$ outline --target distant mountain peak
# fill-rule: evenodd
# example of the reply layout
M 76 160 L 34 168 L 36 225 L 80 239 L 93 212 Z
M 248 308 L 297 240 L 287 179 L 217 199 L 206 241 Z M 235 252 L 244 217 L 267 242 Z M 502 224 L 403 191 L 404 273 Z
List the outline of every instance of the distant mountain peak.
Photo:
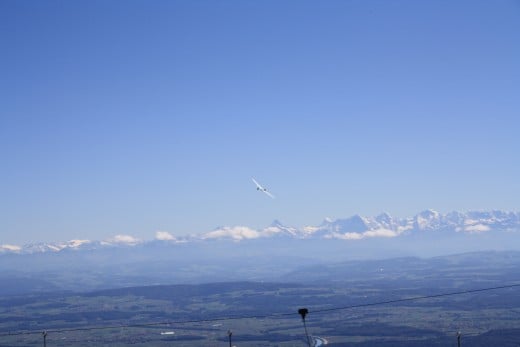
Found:
M 326 218 L 319 226 L 307 226 L 300 228 L 287 226 L 276 219 L 266 228 L 257 230 L 244 226 L 222 226 L 204 234 L 186 236 L 178 238 L 168 232 L 162 231 L 156 232 L 155 240 L 147 241 L 141 240 L 129 235 L 117 235 L 112 238 L 102 241 L 96 241 L 77 239 L 63 242 L 45 243 L 33 243 L 22 246 L 7 244 L 0 244 L 0 254 L 17 253 L 23 254 L 34 253 L 92 250 L 109 247 L 133 247 L 154 242 L 161 242 L 166 245 L 222 239 L 238 242 L 245 240 L 264 239 L 276 237 L 304 239 L 316 239 L 323 238 L 328 239 L 359 240 L 364 238 L 387 237 L 399 237 L 400 235 L 418 232 L 435 232 L 439 231 L 470 234 L 500 231 L 520 231 L 520 212 L 506 212 L 498 210 L 486 211 L 473 211 L 463 212 L 453 211 L 446 214 L 442 214 L 429 208 L 412 217 L 404 218 L 394 218 L 388 213 L 382 213 L 375 217 L 364 217 L 357 214 L 348 218 L 334 219 Z
M 385 212 L 382 212 L 382 213 L 375 217 L 378 220 L 383 220 L 388 221 L 392 219 L 392 218 L 389 213 Z
M 277 219 L 275 219 L 275 221 L 274 219 L 270 225 L 272 227 L 282 227 L 284 226 L 282 222 L 281 222 Z
M 426 209 L 417 215 L 426 218 L 435 218 L 439 216 L 440 215 L 439 212 L 436 211 L 432 209 Z

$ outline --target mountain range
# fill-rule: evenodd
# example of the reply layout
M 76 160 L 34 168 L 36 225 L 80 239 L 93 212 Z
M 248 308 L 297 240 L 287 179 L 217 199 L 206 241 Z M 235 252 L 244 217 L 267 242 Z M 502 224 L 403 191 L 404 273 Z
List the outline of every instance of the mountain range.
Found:
M 0 254 L 28 254 L 69 251 L 74 250 L 92 250 L 119 247 L 129 247 L 161 243 L 166 244 L 176 244 L 208 242 L 214 240 L 230 240 L 235 242 L 260 239 L 276 239 L 280 238 L 300 240 L 310 239 L 315 240 L 321 239 L 353 241 L 364 239 L 387 238 L 397 238 L 407 235 L 445 233 L 456 233 L 457 235 L 502 232 L 520 232 L 520 212 L 509 212 L 497 210 L 487 211 L 451 212 L 446 214 L 442 214 L 433 210 L 425 210 L 412 217 L 404 218 L 394 218 L 386 212 L 374 217 L 364 217 L 357 215 L 348 218 L 332 220 L 327 218 L 319 226 L 308 226 L 300 228 L 287 226 L 276 220 L 266 228 L 257 230 L 245 226 L 219 227 L 207 233 L 177 237 L 165 231 L 157 231 L 155 240 L 143 241 L 128 235 L 118 235 L 105 241 L 75 240 L 56 242 L 33 243 L 22 246 L 6 244 L 0 244 Z

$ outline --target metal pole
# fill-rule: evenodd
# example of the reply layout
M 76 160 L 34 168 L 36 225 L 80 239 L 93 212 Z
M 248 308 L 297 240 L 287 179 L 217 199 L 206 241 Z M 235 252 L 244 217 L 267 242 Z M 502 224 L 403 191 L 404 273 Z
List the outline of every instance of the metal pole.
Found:
M 457 336 L 458 347 L 461 347 L 461 333 L 462 332 L 458 331 Z
M 232 342 L 231 338 L 232 334 L 231 330 L 228 330 L 229 346 L 230 347 L 232 347 Z
M 301 315 L 303 323 L 306 336 L 307 340 L 308 346 L 311 347 L 311 344 L 310 337 L 309 337 L 306 325 L 305 316 L 307 315 L 308 311 L 308 309 L 304 308 L 298 310 L 298 313 Z
M 46 347 L 46 342 L 47 332 L 45 331 L 42 333 L 43 337 L 43 342 L 44 340 L 43 346 Z

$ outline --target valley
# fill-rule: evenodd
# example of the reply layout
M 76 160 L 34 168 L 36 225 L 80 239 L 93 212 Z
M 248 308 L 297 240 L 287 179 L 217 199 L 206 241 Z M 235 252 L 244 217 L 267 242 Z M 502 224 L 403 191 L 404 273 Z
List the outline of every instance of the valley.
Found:
M 307 344 L 299 308 L 309 308 L 306 320 L 309 335 L 316 336 L 320 342 L 332 346 L 456 346 L 456 332 L 461 331 L 463 345 L 480 346 L 517 346 L 520 333 L 520 252 L 479 252 L 431 258 L 400 258 L 365 261 L 350 261 L 306 266 L 286 272 L 285 281 L 268 282 L 242 281 L 115 288 L 83 292 L 68 291 L 35 292 L 22 295 L 5 295 L 0 298 L 0 346 L 33 346 L 43 343 L 42 332 L 47 331 L 46 346 L 215 346 L 228 344 L 228 331 L 232 331 L 232 343 L 237 346 L 303 346 Z M 505 288 L 476 292 L 472 290 L 503 286 L 513 285 Z M 432 297 L 451 293 L 459 294 Z

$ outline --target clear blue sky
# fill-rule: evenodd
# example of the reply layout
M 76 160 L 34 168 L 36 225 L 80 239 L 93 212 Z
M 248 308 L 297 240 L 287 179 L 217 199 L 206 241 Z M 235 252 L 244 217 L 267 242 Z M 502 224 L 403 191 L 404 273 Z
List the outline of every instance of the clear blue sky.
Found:
M 341 218 L 356 214 L 375 215 L 384 211 L 399 217 L 411 216 L 429 207 L 445 213 L 452 210 L 493 209 L 520 211 L 520 2 L 511 0 L 485 1 L 151 1 L 26 1 L 4 0 L 0 2 L 0 243 L 23 243 L 42 240 L 105 239 L 120 233 L 151 240 L 158 229 L 177 235 L 206 232 L 220 225 L 265 228 L 274 218 L 292 226 L 317 225 L 326 217 Z M 254 191 L 253 176 L 277 196 L 276 200 Z

